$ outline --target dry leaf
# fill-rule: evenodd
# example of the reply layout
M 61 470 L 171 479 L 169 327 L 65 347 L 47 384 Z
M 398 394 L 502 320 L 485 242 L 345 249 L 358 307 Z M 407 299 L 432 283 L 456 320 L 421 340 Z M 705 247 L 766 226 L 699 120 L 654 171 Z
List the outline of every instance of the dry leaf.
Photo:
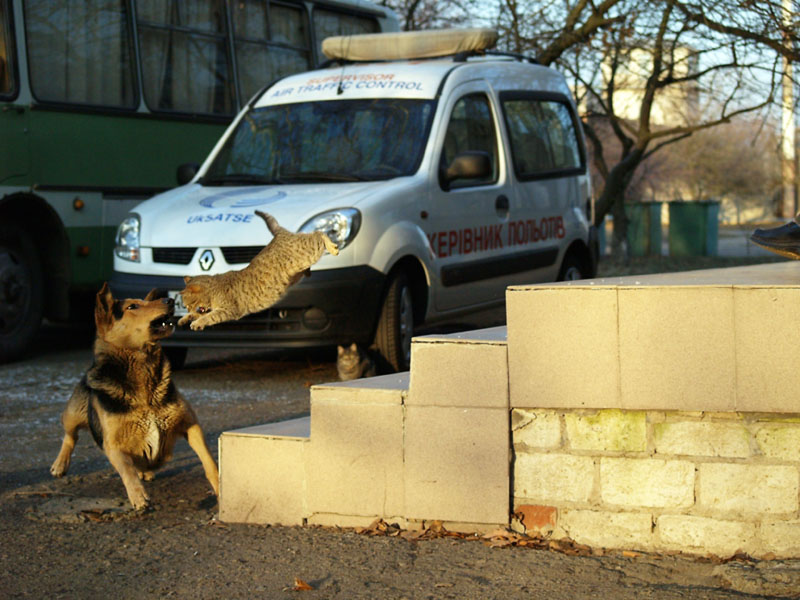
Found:
M 294 591 L 308 591 L 316 589 L 306 582 L 296 577 L 295 577 L 294 581 L 294 585 L 291 589 Z

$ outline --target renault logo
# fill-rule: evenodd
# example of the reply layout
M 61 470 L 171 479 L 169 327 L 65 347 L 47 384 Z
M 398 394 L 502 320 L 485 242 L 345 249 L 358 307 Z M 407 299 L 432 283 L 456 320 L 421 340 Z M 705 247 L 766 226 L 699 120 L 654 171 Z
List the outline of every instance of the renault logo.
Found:
M 207 271 L 211 268 L 215 261 L 214 254 L 210 249 L 205 249 L 200 256 L 199 261 L 200 266 L 203 271 Z

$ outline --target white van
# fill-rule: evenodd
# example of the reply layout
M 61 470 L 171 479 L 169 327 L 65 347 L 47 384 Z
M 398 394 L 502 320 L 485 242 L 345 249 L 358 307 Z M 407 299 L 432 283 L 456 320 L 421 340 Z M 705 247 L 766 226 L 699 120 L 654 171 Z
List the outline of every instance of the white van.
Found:
M 327 255 L 274 307 L 237 322 L 221 324 L 199 332 L 179 331 L 165 342 L 179 362 L 187 346 L 320 346 L 355 342 L 374 346 L 394 369 L 408 368 L 411 336 L 421 324 L 449 320 L 503 303 L 507 285 L 589 277 L 596 273 L 596 235 L 589 218 L 591 194 L 584 141 L 568 87 L 560 74 L 523 57 L 486 52 L 497 39 L 491 29 L 374 34 L 327 39 L 322 48 L 334 59 L 327 68 L 287 77 L 265 88 L 244 108 L 188 183 L 138 205 L 119 227 L 111 288 L 118 297 L 142 297 L 152 288 L 162 288 L 174 295 L 183 287 L 183 275 L 215 274 L 242 268 L 271 238 L 262 220 L 253 214 L 256 209 L 270 213 L 287 229 L 299 231 L 325 230 L 341 251 L 338 256 Z

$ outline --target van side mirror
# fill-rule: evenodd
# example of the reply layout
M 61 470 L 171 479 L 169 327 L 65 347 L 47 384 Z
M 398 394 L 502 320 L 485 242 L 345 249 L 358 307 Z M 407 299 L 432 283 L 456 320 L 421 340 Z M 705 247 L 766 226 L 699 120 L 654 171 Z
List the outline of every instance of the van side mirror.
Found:
M 185 163 L 180 165 L 177 169 L 176 177 L 178 185 L 183 185 L 190 182 L 192 180 L 199 170 L 199 163 Z
M 441 185 L 444 190 L 449 190 L 452 182 L 459 179 L 483 179 L 492 175 L 492 167 L 490 159 L 487 153 L 483 151 L 467 151 L 457 155 L 449 165 L 440 169 L 440 181 Z

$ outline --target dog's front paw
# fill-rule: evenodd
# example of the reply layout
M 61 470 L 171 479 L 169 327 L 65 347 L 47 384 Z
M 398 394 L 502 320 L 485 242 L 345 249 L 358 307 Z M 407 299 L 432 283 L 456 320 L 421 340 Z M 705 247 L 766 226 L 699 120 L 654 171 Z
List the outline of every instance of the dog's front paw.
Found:
M 140 490 L 135 490 L 129 493 L 129 499 L 132 505 L 135 510 L 143 510 L 147 508 L 149 504 L 150 499 L 147 493 L 142 489 Z
M 66 474 L 69 465 L 69 461 L 62 461 L 61 459 L 57 458 L 54 462 L 50 468 L 50 472 L 52 476 L 59 478 Z

